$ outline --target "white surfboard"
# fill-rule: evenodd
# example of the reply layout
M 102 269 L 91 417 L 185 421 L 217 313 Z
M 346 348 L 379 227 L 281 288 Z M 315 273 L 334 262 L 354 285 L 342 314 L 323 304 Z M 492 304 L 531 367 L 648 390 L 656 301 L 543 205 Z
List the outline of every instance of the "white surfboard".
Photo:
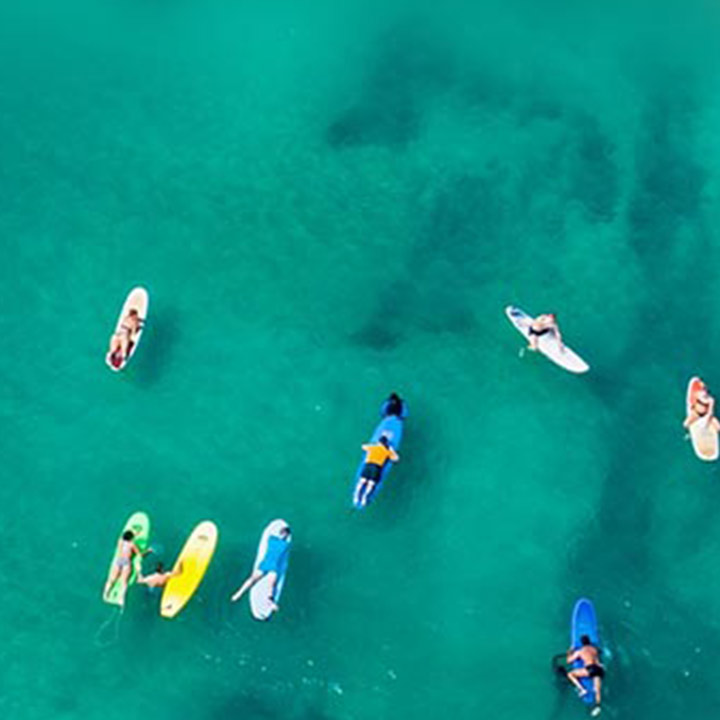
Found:
M 538 339 L 538 350 L 549 359 L 564 369 L 574 373 L 583 373 L 589 371 L 589 365 L 578 355 L 565 345 L 561 345 L 553 332 L 542 334 Z M 529 329 L 534 319 L 518 308 L 513 306 L 506 306 L 505 311 L 508 319 L 525 338 L 529 340 Z
M 708 425 L 706 418 L 700 417 L 689 427 L 689 432 L 693 448 L 697 456 L 701 459 L 707 461 L 716 461 L 720 455 L 720 440 L 718 436 L 718 432 L 713 425 Z M 697 377 L 692 377 L 689 382 L 686 397 L 686 409 L 688 416 L 693 406 L 697 393 L 704 387 L 702 381 Z
M 124 368 L 137 349 L 143 332 L 147 315 L 149 303 L 149 297 L 147 291 L 141 287 L 137 287 L 131 290 L 124 303 L 117 321 L 114 333 L 117 334 L 121 332 L 123 322 L 130 310 L 136 309 L 141 320 L 140 329 L 130 346 L 128 354 L 126 358 L 118 358 L 117 355 L 113 356 L 109 353 L 106 354 L 106 363 L 114 372 L 118 372 Z
M 287 562 L 280 572 L 274 594 L 271 597 L 271 579 L 266 575 L 251 588 L 249 597 L 251 612 L 255 619 L 263 621 L 269 619 L 274 612 L 271 606 L 271 602 L 278 603 L 284 585 L 287 566 Z M 270 536 L 275 536 L 279 537 L 282 530 L 288 527 L 288 523 L 281 519 L 277 519 L 270 523 L 263 532 L 259 545 L 253 570 L 257 570 L 266 553 Z

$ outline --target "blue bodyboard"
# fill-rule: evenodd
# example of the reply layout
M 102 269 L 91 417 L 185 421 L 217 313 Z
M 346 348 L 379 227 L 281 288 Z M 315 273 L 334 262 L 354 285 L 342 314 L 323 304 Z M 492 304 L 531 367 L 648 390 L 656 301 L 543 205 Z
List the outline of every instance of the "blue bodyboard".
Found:
M 402 438 L 404 421 L 408 414 L 407 403 L 403 400 L 403 408 L 401 416 L 387 414 L 388 400 L 382 404 L 380 412 L 382 419 L 375 429 L 369 441 L 371 445 L 379 442 L 380 438 L 384 435 L 388 438 L 390 446 L 397 452 L 399 449 Z M 355 498 L 364 463 L 364 459 L 360 464 L 356 473 L 353 491 L 353 504 L 356 509 L 363 509 L 374 498 L 385 480 L 393 463 L 389 461 L 383 466 L 380 481 L 376 483 L 371 493 Z M 365 503 L 361 503 L 364 497 Z
M 583 635 L 587 635 L 594 646 L 600 648 L 596 614 L 594 607 L 591 601 L 585 598 L 581 598 L 576 603 L 573 612 L 571 626 L 571 647 L 574 651 L 582 646 L 580 639 Z M 580 678 L 582 686 L 589 691 L 580 698 L 588 705 L 597 702 L 592 677 Z M 571 664 L 573 669 L 582 667 L 583 663 L 578 660 Z

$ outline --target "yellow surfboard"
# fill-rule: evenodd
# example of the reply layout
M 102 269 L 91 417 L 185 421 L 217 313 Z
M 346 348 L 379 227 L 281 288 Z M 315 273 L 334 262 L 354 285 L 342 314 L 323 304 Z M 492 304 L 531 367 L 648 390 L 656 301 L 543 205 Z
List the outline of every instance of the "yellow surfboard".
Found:
M 181 611 L 196 591 L 209 565 L 216 547 L 218 536 L 217 526 L 212 521 L 204 521 L 197 525 L 186 542 L 174 565 L 174 571 L 180 570 L 179 574 L 169 580 L 165 586 L 161 601 L 160 612 L 163 617 L 173 618 Z

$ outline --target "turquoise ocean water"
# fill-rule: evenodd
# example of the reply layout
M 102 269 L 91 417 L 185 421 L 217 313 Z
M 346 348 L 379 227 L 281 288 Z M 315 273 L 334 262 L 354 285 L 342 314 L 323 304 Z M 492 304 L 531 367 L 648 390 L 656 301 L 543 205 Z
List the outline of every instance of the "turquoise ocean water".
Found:
M 681 428 L 686 380 L 697 372 L 720 392 L 718 308 L 720 120 L 716 3 L 444 2 L 441 7 L 389 1 L 69 0 L 63 3 L 29 0 L 0 5 L 0 280 L 2 479 L 0 714 L 9 720 L 132 718 L 334 720 L 471 718 L 556 720 L 581 717 L 585 709 L 550 672 L 550 657 L 566 648 L 571 605 L 580 594 L 594 599 L 610 654 L 605 713 L 610 717 L 696 720 L 716 716 L 720 702 L 715 655 L 720 639 L 720 476 L 694 457 Z M 134 587 L 121 620 L 99 598 L 113 544 L 126 516 L 140 508 L 152 515 L 154 541 L 170 563 L 196 522 L 212 518 L 220 528 L 219 549 L 199 592 L 177 620 L 160 619 L 157 599 Z M 374 505 L 362 515 L 349 509 L 352 478 L 382 398 L 393 389 L 408 397 L 411 410 L 400 462 Z M 257 623 L 228 597 L 250 568 L 262 527 L 277 516 L 294 527 L 294 546 L 280 613 L 268 624 Z M 567 339 L 593 366 L 588 376 L 571 376 L 537 357 L 518 358 L 521 340 L 501 312 L 508 303 L 558 313 Z M 137 283 L 150 289 L 150 319 L 141 346 L 126 373 L 111 374 L 102 359 L 124 295 Z

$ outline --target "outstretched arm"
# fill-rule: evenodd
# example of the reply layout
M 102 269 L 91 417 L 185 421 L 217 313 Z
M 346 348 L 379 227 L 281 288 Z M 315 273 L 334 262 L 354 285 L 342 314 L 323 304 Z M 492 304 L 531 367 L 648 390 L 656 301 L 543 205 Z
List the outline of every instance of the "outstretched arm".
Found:
M 231 596 L 231 601 L 234 602 L 238 600 L 265 574 L 259 569 L 254 571 L 245 581 L 237 591 Z

